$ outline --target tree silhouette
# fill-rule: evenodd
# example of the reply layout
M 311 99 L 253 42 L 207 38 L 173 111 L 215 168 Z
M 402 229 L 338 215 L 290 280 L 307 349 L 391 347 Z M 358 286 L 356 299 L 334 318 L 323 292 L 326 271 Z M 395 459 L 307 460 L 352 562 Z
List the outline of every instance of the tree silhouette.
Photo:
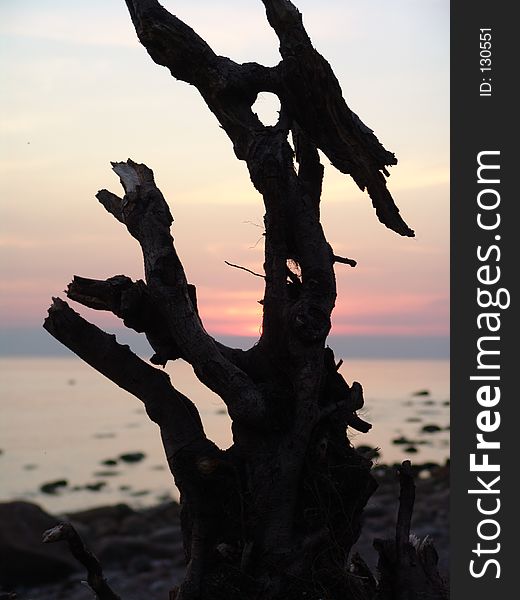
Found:
M 356 264 L 353 260 L 335 255 L 320 225 L 320 201 L 324 169 L 317 154 L 320 149 L 338 170 L 351 176 L 362 191 L 366 189 L 381 223 L 403 236 L 413 236 L 386 187 L 387 166 L 396 165 L 396 157 L 379 143 L 373 132 L 348 108 L 330 64 L 313 48 L 296 7 L 287 0 L 263 0 L 268 20 L 279 39 L 282 60 L 273 68 L 254 63 L 239 64 L 217 54 L 188 26 L 153 0 L 126 0 L 137 35 L 153 60 L 169 69 L 173 77 L 195 86 L 232 142 L 236 158 L 245 161 L 253 184 L 265 203 L 265 284 L 262 331 L 259 341 L 247 351 L 225 347 L 206 332 L 198 312 L 195 287 L 188 282 L 169 230 L 174 219 L 149 167 L 132 161 L 112 163 L 125 192 L 123 197 L 102 189 L 97 198 L 142 246 L 146 281 L 134 282 L 121 274 L 104 281 L 75 277 L 67 291 L 68 298 L 94 309 L 113 312 L 130 328 L 145 334 L 154 352 L 152 365 L 179 359 L 189 362 L 199 380 L 223 399 L 232 422 L 233 446 L 223 451 L 207 438 L 195 403 L 176 390 L 165 372 L 142 360 L 115 339 L 81 317 L 62 300 L 55 298 L 43 327 L 91 366 L 142 401 L 149 417 L 159 425 L 167 461 L 180 493 L 184 542 L 188 565 L 184 584 L 170 595 L 178 600 L 288 599 L 413 598 L 442 598 L 445 594 L 436 570 L 436 556 L 431 544 L 411 545 L 408 534 L 413 500 L 413 482 L 406 467 L 402 469 L 403 494 L 396 541 L 380 542 L 381 577 L 378 585 L 360 558 L 349 556 L 360 532 L 362 510 L 376 486 L 370 472 L 372 463 L 355 451 L 347 435 L 349 429 L 366 432 L 371 426 L 356 414 L 364 404 L 361 384 L 348 384 L 340 374 L 332 350 L 326 346 L 336 295 L 334 263 Z M 281 107 L 277 124 L 266 127 L 251 109 L 260 91 L 277 94 Z

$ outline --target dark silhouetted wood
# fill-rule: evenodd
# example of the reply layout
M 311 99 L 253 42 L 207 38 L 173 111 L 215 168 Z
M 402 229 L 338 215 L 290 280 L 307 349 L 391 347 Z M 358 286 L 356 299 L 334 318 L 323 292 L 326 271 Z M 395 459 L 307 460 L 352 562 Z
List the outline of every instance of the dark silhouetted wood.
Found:
M 265 284 L 262 333 L 258 343 L 246 352 L 227 347 L 206 333 L 198 311 L 195 287 L 188 282 L 171 233 L 173 217 L 149 167 L 130 160 L 111 164 L 124 190 L 122 197 L 104 189 L 96 194 L 99 201 L 141 245 L 146 280 L 134 282 L 121 274 L 104 281 L 75 277 L 66 291 L 69 298 L 93 309 L 113 312 L 128 327 L 145 334 L 153 350 L 152 365 L 180 359 L 190 363 L 198 379 L 222 398 L 233 424 L 233 445 L 224 451 L 207 439 L 195 404 L 175 389 L 165 373 L 135 356 L 129 349 L 78 315 L 62 300 L 55 298 L 44 326 L 56 338 L 109 379 L 141 400 L 150 418 L 159 425 L 167 460 L 181 497 L 183 535 L 188 564 L 185 582 L 169 596 L 178 600 L 279 600 L 327 598 L 333 600 L 392 598 L 385 590 L 403 589 L 404 583 L 426 585 L 425 580 L 396 574 L 396 569 L 408 574 L 409 530 L 412 504 L 405 466 L 395 558 L 385 559 L 381 588 L 360 557 L 349 557 L 359 535 L 363 508 L 376 486 L 371 473 L 371 462 L 355 451 L 347 434 L 349 429 L 365 432 L 372 426 L 357 415 L 364 403 L 361 384 L 345 382 L 331 348 L 325 347 L 336 297 L 335 262 L 355 266 L 355 261 L 335 255 L 320 225 L 320 203 L 324 170 L 317 153 L 320 148 L 339 171 L 351 175 L 360 188 L 368 191 L 381 222 L 403 236 L 414 235 L 401 217 L 386 186 L 387 166 L 397 164 L 394 155 L 383 148 L 371 130 L 348 108 L 330 65 L 312 46 L 296 7 L 287 0 L 264 0 L 268 20 L 280 40 L 281 63 L 270 68 L 254 63 L 240 64 L 216 54 L 202 38 L 154 0 L 126 0 L 139 39 L 155 62 L 168 68 L 174 77 L 196 87 L 228 136 L 238 159 L 245 161 L 253 184 L 263 197 L 265 208 Z M 282 108 L 276 126 L 264 126 L 251 108 L 261 90 L 278 94 Z M 424 559 L 424 574 L 435 572 L 429 544 L 417 554 Z
M 44 532 L 42 541 L 45 543 L 53 543 L 61 541 L 66 541 L 72 554 L 87 570 L 87 582 L 96 595 L 99 600 L 121 600 L 121 598 L 111 589 L 106 580 L 103 573 L 102 567 L 95 555 L 85 546 L 83 541 L 75 529 L 70 523 L 63 522 Z
M 446 583 L 438 572 L 438 556 L 432 540 L 428 537 L 421 540 L 410 534 L 413 509 L 415 498 L 415 485 L 410 461 L 404 461 L 399 470 L 400 491 L 399 506 L 396 528 L 396 535 L 394 540 L 375 540 L 374 545 L 379 553 L 378 571 L 380 575 L 377 589 L 376 600 L 447 600 L 449 596 Z

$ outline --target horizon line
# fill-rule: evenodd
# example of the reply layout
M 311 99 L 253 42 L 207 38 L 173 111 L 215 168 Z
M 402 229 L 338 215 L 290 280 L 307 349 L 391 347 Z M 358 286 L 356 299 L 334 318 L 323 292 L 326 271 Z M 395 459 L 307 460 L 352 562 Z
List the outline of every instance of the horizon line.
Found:
M 450 339 L 448 335 L 415 335 L 333 334 L 327 338 L 327 345 L 333 349 L 337 358 L 426 359 L 450 359 Z M 0 327 L 0 357 L 60 357 L 71 355 L 72 352 L 52 338 L 43 328 L 29 327 Z M 139 356 L 151 356 L 153 352 L 144 335 L 121 328 L 112 329 L 120 343 L 129 345 Z M 258 340 L 258 336 L 218 335 L 218 340 L 224 344 L 243 349 L 251 348 Z

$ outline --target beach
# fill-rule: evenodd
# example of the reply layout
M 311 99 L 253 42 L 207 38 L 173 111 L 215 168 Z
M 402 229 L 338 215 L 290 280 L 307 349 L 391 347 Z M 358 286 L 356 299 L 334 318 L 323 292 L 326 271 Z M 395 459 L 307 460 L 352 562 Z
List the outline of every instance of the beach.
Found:
M 64 543 L 45 546 L 41 544 L 41 533 L 35 529 L 50 527 L 63 518 L 71 522 L 103 565 L 107 579 L 112 588 L 126 600 L 166 600 L 170 590 L 181 582 L 185 568 L 178 503 L 169 502 L 136 511 L 124 503 L 56 516 L 48 516 L 34 505 L 18 503 L 0 505 L 0 517 L 10 513 L 9 526 L 4 519 L 0 538 L 4 551 L 18 566 L 18 571 L 4 562 L 4 590 L 16 593 L 19 600 L 90 600 L 93 594 L 82 582 L 85 578 L 85 571 L 72 560 Z M 449 543 L 448 532 L 449 484 L 449 465 L 417 467 L 415 511 L 412 523 L 412 534 L 420 538 L 431 537 L 438 552 L 441 575 L 448 579 Z M 379 484 L 365 511 L 363 531 L 353 551 L 358 552 L 373 571 L 377 563 L 377 555 L 372 545 L 373 540 L 393 537 L 397 513 L 399 492 L 395 467 L 380 467 L 375 468 L 374 474 Z M 7 533 L 11 537 L 10 544 L 18 551 L 16 556 L 6 539 Z M 5 578 L 7 571 L 13 579 L 7 586 Z M 32 525 L 31 531 L 23 533 L 24 525 Z

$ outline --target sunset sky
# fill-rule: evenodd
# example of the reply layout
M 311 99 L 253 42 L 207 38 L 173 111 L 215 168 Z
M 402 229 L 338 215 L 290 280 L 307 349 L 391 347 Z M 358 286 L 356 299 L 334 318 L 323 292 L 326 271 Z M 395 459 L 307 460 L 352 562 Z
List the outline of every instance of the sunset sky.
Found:
M 263 259 L 262 200 L 249 181 L 246 165 L 235 158 L 230 142 L 193 87 L 173 79 L 167 70 L 154 64 L 137 39 L 123 0 L 1 0 L 0 7 L 0 177 L 2 184 L 0 227 L 1 274 L 0 333 L 39 330 L 52 296 L 60 294 L 74 274 L 101 279 L 122 273 L 137 279 L 143 276 L 139 246 L 93 197 L 103 186 L 119 194 L 122 190 L 109 162 L 130 159 L 148 164 L 173 211 L 175 242 L 190 281 L 197 286 L 201 312 L 207 329 L 217 336 L 258 336 L 261 312 L 262 280 L 224 265 L 225 259 L 261 272 Z M 416 239 L 402 238 L 378 223 L 369 199 L 349 178 L 335 171 L 327 161 L 322 206 L 324 230 L 336 253 L 357 259 L 358 267 L 337 266 L 339 300 L 333 316 L 333 335 L 389 338 L 443 339 L 448 335 L 449 277 L 449 1 L 442 0 L 296 0 L 314 45 L 330 62 L 342 86 L 347 103 L 400 160 L 391 170 L 389 187 L 406 221 L 416 232 Z M 267 23 L 261 0 L 166 0 L 163 5 L 194 28 L 219 53 L 240 62 L 255 61 L 274 66 L 279 60 L 277 39 Z M 256 101 L 262 117 L 276 107 L 267 93 Z M 108 327 L 117 326 L 111 318 L 82 309 L 89 319 Z

